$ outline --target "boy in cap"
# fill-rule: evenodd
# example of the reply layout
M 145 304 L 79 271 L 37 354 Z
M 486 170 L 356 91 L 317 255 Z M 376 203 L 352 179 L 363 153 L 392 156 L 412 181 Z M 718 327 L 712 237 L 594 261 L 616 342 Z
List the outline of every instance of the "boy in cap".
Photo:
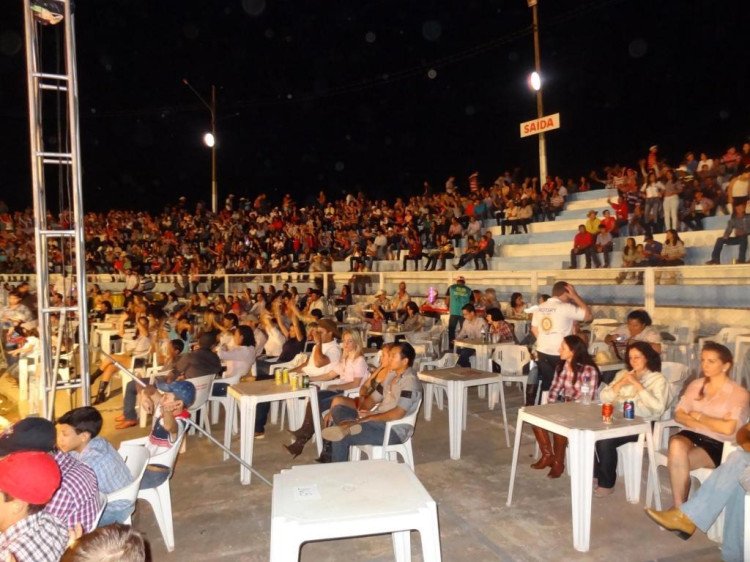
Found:
M 0 457 L 19 451 L 37 451 L 51 454 L 61 473 L 61 482 L 58 490 L 44 508 L 46 512 L 58 518 L 66 528 L 73 528 L 79 523 L 85 531 L 90 531 L 96 526 L 98 513 L 101 503 L 96 476 L 93 470 L 70 455 L 56 448 L 56 431 L 52 422 L 42 418 L 28 417 L 9 427 L 0 437 Z
M 68 540 L 68 531 L 63 523 L 59 519 L 44 511 L 44 506 L 52 497 L 60 485 L 61 479 L 60 471 L 54 459 L 45 452 L 37 451 L 13 452 L 0 460 L 0 560 L 10 559 L 19 562 L 57 562 L 65 550 Z
M 190 418 L 189 408 L 194 403 L 196 395 L 195 386 L 188 381 L 181 380 L 170 383 L 159 382 L 156 387 L 148 387 L 143 391 L 145 396 L 149 400 L 143 400 L 142 407 L 154 413 L 154 420 L 146 447 L 152 457 L 167 451 L 177 443 L 179 437 L 184 431 L 187 425 L 186 420 Z M 144 473 L 140 489 L 156 488 L 169 478 L 171 472 L 168 467 L 150 464 Z M 157 389 L 164 394 L 157 394 Z
M 99 435 L 103 422 L 102 416 L 96 408 L 88 406 L 73 409 L 59 418 L 56 423 L 58 448 L 82 462 L 95 472 L 100 491 L 106 494 L 112 493 L 130 484 L 133 480 L 131 473 L 123 459 L 107 440 Z M 120 500 L 108 503 L 97 525 L 104 526 L 117 522 L 123 523 L 134 509 L 134 504 L 125 500 Z

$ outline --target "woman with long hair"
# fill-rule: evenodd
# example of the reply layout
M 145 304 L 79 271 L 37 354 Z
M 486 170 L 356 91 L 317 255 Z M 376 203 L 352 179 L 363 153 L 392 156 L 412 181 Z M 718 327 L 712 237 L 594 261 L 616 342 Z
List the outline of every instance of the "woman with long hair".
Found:
M 527 305 L 524 300 L 523 295 L 519 292 L 515 292 L 511 294 L 508 310 L 507 308 L 507 317 L 510 319 L 517 319 L 528 320 L 530 315 L 524 311 Z
M 553 403 L 557 401 L 576 401 L 583 397 L 582 390 L 584 381 L 588 382 L 589 392 L 592 396 L 598 385 L 601 375 L 599 369 L 589 354 L 586 343 L 579 337 L 575 335 L 565 336 L 560 346 L 560 361 L 558 365 L 549 391 L 548 402 Z M 559 478 L 564 471 L 565 453 L 567 446 L 567 438 L 553 433 L 552 441 L 547 430 L 534 426 L 533 431 L 539 445 L 541 453 L 541 458 L 530 467 L 534 469 L 541 469 L 550 468 L 548 478 Z
M 635 415 L 653 421 L 658 420 L 670 404 L 670 388 L 667 380 L 661 373 L 661 360 L 659 354 L 648 341 L 630 341 L 624 357 L 626 368 L 618 372 L 612 382 L 601 389 L 599 398 L 604 402 L 613 403 L 615 411 L 622 411 L 625 401 L 633 401 Z M 638 435 L 597 441 L 596 445 L 597 457 L 595 461 L 594 474 L 597 484 L 594 493 L 598 498 L 610 495 L 614 489 L 618 456 L 616 448 L 628 442 L 637 441 Z
M 344 330 L 342 336 L 342 353 L 339 363 L 326 374 L 315 377 L 315 381 L 325 381 L 338 379 L 339 383 L 329 386 L 324 390 L 318 390 L 318 397 L 319 411 L 325 411 L 329 409 L 333 400 L 336 396 L 343 395 L 345 391 L 360 387 L 369 375 L 369 370 L 363 354 L 363 344 L 358 332 L 351 330 Z M 295 437 L 295 441 L 289 445 L 284 445 L 285 449 L 295 458 L 301 454 L 305 445 L 314 435 L 314 422 L 311 406 L 308 402 L 303 423 L 298 430 L 289 432 Z
M 666 238 L 662 248 L 662 252 L 660 258 L 660 266 L 679 266 L 684 265 L 684 260 L 686 253 L 685 244 L 680 238 L 678 232 L 674 228 L 666 231 Z
M 714 468 L 720 465 L 724 442 L 732 441 L 734 434 L 748 417 L 749 393 L 729 376 L 733 364 L 732 353 L 723 345 L 710 341 L 701 350 L 701 377 L 691 383 L 677 405 L 673 419 L 686 428 L 670 438 L 667 464 L 675 507 L 679 507 L 687 500 L 690 484 L 690 471 L 699 468 Z

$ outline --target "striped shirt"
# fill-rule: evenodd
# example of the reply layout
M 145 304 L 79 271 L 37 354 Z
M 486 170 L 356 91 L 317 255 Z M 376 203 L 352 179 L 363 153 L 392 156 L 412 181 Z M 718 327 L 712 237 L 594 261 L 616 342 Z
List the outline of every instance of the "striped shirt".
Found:
M 57 562 L 65 551 L 69 538 L 67 529 L 64 523 L 48 513 L 43 511 L 28 516 L 12 525 L 4 532 L 0 534 L 0 559 L 5 561 L 9 553 L 13 555 L 16 562 Z
M 101 504 L 96 476 L 93 470 L 70 455 L 61 451 L 56 451 L 53 456 L 60 469 L 62 478 L 60 487 L 45 508 L 44 511 L 60 519 L 67 528 L 72 528 L 79 522 L 86 531 L 90 531 L 95 527 L 98 511 Z

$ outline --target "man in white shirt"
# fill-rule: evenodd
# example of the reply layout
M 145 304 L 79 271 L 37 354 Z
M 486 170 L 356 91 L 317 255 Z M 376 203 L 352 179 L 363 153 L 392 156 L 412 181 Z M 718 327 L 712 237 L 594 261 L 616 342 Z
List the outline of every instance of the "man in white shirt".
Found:
M 533 313 L 531 331 L 537 339 L 537 358 L 538 370 L 542 391 L 549 390 L 559 359 L 559 349 L 564 337 L 574 333 L 575 323 L 582 321 L 590 321 L 593 317 L 590 307 L 581 298 L 572 285 L 564 281 L 558 281 L 553 287 L 551 298 L 540 304 L 537 310 Z M 536 385 L 528 385 L 527 402 L 530 396 L 536 396 Z
M 463 323 L 455 339 L 474 339 L 478 340 L 482 339 L 482 332 L 487 332 L 487 324 L 484 318 L 477 316 L 475 308 L 473 304 L 465 304 L 462 308 Z M 462 367 L 470 367 L 470 357 L 475 355 L 475 350 L 466 348 L 458 348 L 457 352 L 459 356 L 458 365 Z
M 312 378 L 326 374 L 337 365 L 341 356 L 341 349 L 335 338 L 339 336 L 339 331 L 336 325 L 332 320 L 324 318 L 317 322 L 318 326 L 309 328 L 308 334 L 313 340 L 315 344 L 308 360 L 307 364 L 293 369 L 297 372 L 301 372 L 308 375 Z

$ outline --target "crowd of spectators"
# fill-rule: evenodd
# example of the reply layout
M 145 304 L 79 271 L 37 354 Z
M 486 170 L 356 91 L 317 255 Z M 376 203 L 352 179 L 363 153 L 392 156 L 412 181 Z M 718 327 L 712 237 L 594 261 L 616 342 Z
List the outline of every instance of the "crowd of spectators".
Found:
M 608 234 L 633 236 L 670 230 L 703 229 L 703 219 L 720 211 L 731 215 L 730 207 L 746 203 L 750 181 L 750 143 L 745 143 L 739 151 L 732 146 L 722 156 L 713 158 L 688 152 L 678 164 L 662 159 L 654 145 L 637 169 L 618 165 L 605 168 L 603 179 L 595 171 L 577 181 L 550 176 L 541 183 L 538 178 L 522 176 L 519 169 L 504 173 L 491 182 L 481 182 L 477 173 L 471 174 L 464 189 L 460 190 L 455 177 L 449 177 L 443 190 L 435 191 L 426 181 L 422 194 L 389 201 L 369 198 L 362 192 L 331 201 L 322 190 L 311 204 L 303 207 L 289 194 L 273 204 L 263 193 L 253 199 L 229 195 L 222 210 L 213 215 L 201 202 L 191 209 L 185 196 L 159 213 L 116 209 L 84 215 L 87 271 L 94 273 L 125 273 L 132 269 L 143 275 L 168 273 L 189 276 L 211 273 L 261 273 L 323 271 L 330 268 L 332 260 L 347 260 L 352 270 L 372 270 L 374 261 L 407 258 L 417 265 L 422 257 L 432 258 L 430 268 L 455 256 L 456 246 L 483 245 L 484 221 L 494 219 L 504 233 L 527 232 L 530 222 L 554 219 L 564 207 L 567 195 L 596 187 L 612 189 L 612 211 L 586 225 L 595 245 L 600 221 Z M 0 273 L 28 273 L 34 271 L 33 211 L 12 211 L 0 201 Z M 50 263 L 51 271 L 62 271 L 70 249 L 51 246 Z M 70 213 L 65 210 L 57 216 L 48 214 L 49 229 L 70 227 Z M 483 267 L 495 248 L 481 248 L 471 259 Z

